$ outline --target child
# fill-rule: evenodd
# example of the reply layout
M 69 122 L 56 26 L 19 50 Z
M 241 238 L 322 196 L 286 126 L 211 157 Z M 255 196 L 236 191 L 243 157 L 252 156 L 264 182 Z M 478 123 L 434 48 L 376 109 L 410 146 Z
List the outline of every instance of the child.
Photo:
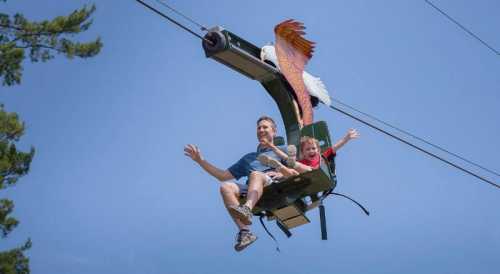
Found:
M 319 168 L 320 162 L 320 146 L 318 140 L 311 137 L 306 136 L 301 138 L 300 142 L 301 154 L 301 158 L 297 163 L 295 160 L 296 149 L 292 144 L 288 148 L 288 155 L 280 150 L 272 144 L 269 144 L 273 150 L 281 159 L 286 160 L 288 166 L 296 170 L 297 172 L 302 173 Z M 331 161 L 336 154 L 336 151 L 346 144 L 347 142 L 360 136 L 358 132 L 354 129 L 350 129 L 345 136 L 322 154 L 327 159 Z M 284 166 L 279 162 L 273 159 L 267 159 L 267 157 L 261 157 L 260 161 L 264 164 L 276 168 L 283 169 Z
M 304 172 L 319 168 L 320 162 L 320 147 L 318 141 L 315 139 L 307 136 L 301 138 L 300 146 L 301 148 L 301 158 L 295 168 L 299 172 Z M 331 161 L 336 154 L 336 150 L 337 151 L 348 142 L 351 140 L 359 137 L 359 133 L 354 129 L 350 129 L 345 136 L 336 143 L 331 147 L 326 150 L 322 155 L 327 159 Z

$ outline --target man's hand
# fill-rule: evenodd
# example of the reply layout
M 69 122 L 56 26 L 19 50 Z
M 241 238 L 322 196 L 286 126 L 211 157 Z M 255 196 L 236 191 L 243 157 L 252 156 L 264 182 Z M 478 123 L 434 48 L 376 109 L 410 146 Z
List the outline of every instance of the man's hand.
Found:
M 207 161 L 203 158 L 199 149 L 196 145 L 189 144 L 184 147 L 184 154 L 200 165 L 201 168 L 221 182 L 234 179 L 234 176 L 227 170 L 222 170 L 213 165 Z
M 189 144 L 184 147 L 184 154 L 189 157 L 194 161 L 198 163 L 199 163 L 204 160 L 203 159 L 203 158 L 200 151 L 198 147 L 192 144 Z

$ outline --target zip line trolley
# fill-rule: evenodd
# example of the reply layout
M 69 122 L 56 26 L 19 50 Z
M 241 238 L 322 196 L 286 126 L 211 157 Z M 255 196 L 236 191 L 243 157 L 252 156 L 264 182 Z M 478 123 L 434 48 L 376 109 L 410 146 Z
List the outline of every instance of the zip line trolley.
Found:
M 263 62 L 260 58 L 261 49 L 250 42 L 219 26 L 209 29 L 202 44 L 206 57 L 211 58 L 252 79 L 259 81 L 276 103 L 279 109 L 286 131 L 286 140 L 289 145 L 294 145 L 299 148 L 301 137 L 306 136 L 318 139 L 322 152 L 332 146 L 328 128 L 326 122 L 320 121 L 300 128 L 298 119 L 295 113 L 294 104 L 293 90 L 285 78 L 272 62 Z M 306 224 L 310 222 L 305 213 L 310 210 L 319 207 L 320 211 L 320 222 L 322 239 L 327 240 L 326 220 L 325 209 L 322 201 L 330 194 L 335 194 L 346 197 L 358 205 L 368 215 L 368 211 L 358 203 L 347 196 L 332 192 L 337 184 L 337 178 L 335 172 L 335 158 L 330 161 L 323 158 L 320 164 L 320 168 L 288 178 L 284 181 L 266 186 L 262 196 L 253 210 L 253 214 L 262 217 L 267 216 L 269 220 L 275 220 L 279 228 L 289 237 L 291 236 L 290 229 Z M 276 137 L 274 141 L 276 145 L 284 145 L 284 137 Z

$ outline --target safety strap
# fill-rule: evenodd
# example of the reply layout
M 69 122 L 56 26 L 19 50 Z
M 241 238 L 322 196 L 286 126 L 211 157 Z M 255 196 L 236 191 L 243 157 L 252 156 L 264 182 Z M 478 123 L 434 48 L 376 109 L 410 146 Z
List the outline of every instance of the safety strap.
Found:
M 288 229 L 288 228 L 284 226 L 282 222 L 279 220 L 277 220 L 276 223 L 278 227 L 279 228 L 280 228 L 285 235 L 289 238 L 293 235 L 292 234 Z
M 323 204 L 323 203 L 322 199 L 320 202 L 319 209 L 321 233 L 321 236 L 322 240 L 327 240 L 327 234 L 326 221 L 326 217 L 325 208 Z
M 259 220 L 262 225 L 264 229 L 267 233 L 274 241 L 276 244 L 276 249 L 279 253 L 280 251 L 279 244 L 275 237 L 272 235 L 265 225 L 263 219 L 265 216 L 266 215 L 261 215 L 259 218 Z
M 365 208 L 358 202 L 346 195 L 334 192 L 333 193 L 333 189 L 328 190 L 330 191 L 325 191 L 319 200 L 319 212 L 320 220 L 321 232 L 321 236 L 322 240 L 327 240 L 326 216 L 325 212 L 325 208 L 323 204 L 323 200 L 329 195 L 331 194 L 343 197 L 351 201 L 357 205 L 363 210 L 366 215 L 370 214 L 368 210 Z
M 332 190 L 327 193 L 343 197 L 353 202 L 354 203 L 363 210 L 366 215 L 370 215 L 369 211 L 358 202 L 353 199 L 350 197 L 346 195 L 334 192 Z

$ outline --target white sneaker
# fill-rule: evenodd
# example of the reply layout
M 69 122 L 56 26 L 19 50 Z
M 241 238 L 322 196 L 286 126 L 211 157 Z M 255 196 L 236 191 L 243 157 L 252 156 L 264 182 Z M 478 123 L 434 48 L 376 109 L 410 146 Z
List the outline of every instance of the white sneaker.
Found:
M 296 163 L 297 147 L 293 145 L 289 145 L 287 148 L 287 153 L 288 157 L 286 161 L 287 166 L 290 168 L 294 168 Z

